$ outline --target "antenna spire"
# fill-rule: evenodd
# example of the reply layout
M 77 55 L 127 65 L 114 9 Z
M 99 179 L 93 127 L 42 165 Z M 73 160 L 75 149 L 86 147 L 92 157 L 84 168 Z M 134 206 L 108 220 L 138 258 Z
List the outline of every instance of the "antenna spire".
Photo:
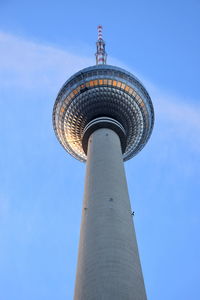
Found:
M 96 43 L 97 48 L 96 57 L 96 63 L 97 65 L 102 64 L 106 64 L 107 54 L 105 50 L 105 43 L 102 37 L 102 25 L 100 25 L 97 27 L 98 31 L 98 39 Z

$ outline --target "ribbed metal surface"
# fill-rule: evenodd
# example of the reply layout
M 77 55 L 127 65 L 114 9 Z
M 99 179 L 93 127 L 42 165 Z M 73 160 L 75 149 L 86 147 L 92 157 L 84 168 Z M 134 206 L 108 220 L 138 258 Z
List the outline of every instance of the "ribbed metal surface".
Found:
M 136 77 L 123 69 L 107 65 L 99 65 L 87 68 L 80 71 L 71 77 L 63 86 L 58 95 L 54 106 L 53 117 L 53 123 L 55 132 L 58 139 L 64 148 L 72 155 L 81 161 L 86 161 L 87 158 L 82 147 L 82 139 L 85 126 L 92 120 L 96 118 L 106 116 L 115 119 L 122 124 L 125 130 L 127 139 L 126 142 L 126 149 L 123 155 L 123 160 L 128 160 L 139 152 L 144 146 L 148 140 L 152 131 L 154 120 L 154 114 L 151 100 L 146 90 Z

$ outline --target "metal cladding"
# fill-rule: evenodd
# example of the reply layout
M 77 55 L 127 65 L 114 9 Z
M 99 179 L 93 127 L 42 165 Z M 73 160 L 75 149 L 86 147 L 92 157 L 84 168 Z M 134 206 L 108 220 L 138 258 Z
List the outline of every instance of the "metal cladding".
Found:
M 123 154 L 123 160 L 125 161 L 136 155 L 144 146 L 147 142 L 152 132 L 154 121 L 154 115 L 153 106 L 149 95 L 145 88 L 135 76 L 128 72 L 120 68 L 113 66 L 102 64 L 86 68 L 78 72 L 67 80 L 61 89 L 58 95 L 54 106 L 53 115 L 53 124 L 56 135 L 59 141 L 66 151 L 80 161 L 86 161 L 87 157 L 84 151 L 82 144 L 84 130 L 88 123 L 97 118 L 102 117 L 109 117 L 119 122 L 124 127 L 126 138 L 126 145 Z

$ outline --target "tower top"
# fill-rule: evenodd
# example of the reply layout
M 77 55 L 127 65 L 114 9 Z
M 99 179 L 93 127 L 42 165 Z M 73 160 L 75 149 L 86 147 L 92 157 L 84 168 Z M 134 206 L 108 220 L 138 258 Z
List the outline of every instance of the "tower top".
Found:
M 100 25 L 97 27 L 98 31 L 98 39 L 96 43 L 97 48 L 96 57 L 96 65 L 102 64 L 106 64 L 106 60 L 107 56 L 105 49 L 105 43 L 102 37 L 102 27 L 103 29 L 102 25 Z
M 59 141 L 66 151 L 82 162 L 87 160 L 87 151 L 88 139 L 92 132 L 98 128 L 109 128 L 115 131 L 120 137 L 123 159 L 125 161 L 136 155 L 146 144 L 151 134 L 154 123 L 154 112 L 151 99 L 147 91 L 137 78 L 132 74 L 121 68 L 105 64 L 106 60 L 105 43 L 102 36 L 102 26 L 98 25 L 98 39 L 96 43 L 97 48 L 96 57 L 96 65 L 81 70 L 69 78 L 62 87 L 55 101 L 53 113 L 53 124 L 56 135 Z

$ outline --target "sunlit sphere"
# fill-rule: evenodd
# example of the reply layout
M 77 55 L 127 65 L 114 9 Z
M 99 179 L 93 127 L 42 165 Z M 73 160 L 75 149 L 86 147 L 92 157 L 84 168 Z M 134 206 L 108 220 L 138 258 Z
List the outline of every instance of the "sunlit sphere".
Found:
M 154 121 L 154 115 L 153 106 L 149 94 L 139 80 L 132 74 L 118 67 L 107 65 L 97 65 L 83 69 L 78 72 L 67 80 L 59 92 L 55 102 L 53 113 L 53 124 L 56 135 L 59 141 L 66 151 L 80 161 L 86 161 L 87 157 L 82 144 L 84 130 L 88 123 L 96 118 L 103 117 L 108 117 L 116 120 L 122 125 L 125 131 L 125 146 L 123 150 L 123 159 L 125 161 L 136 155 L 144 146 L 147 142 L 152 132 Z

